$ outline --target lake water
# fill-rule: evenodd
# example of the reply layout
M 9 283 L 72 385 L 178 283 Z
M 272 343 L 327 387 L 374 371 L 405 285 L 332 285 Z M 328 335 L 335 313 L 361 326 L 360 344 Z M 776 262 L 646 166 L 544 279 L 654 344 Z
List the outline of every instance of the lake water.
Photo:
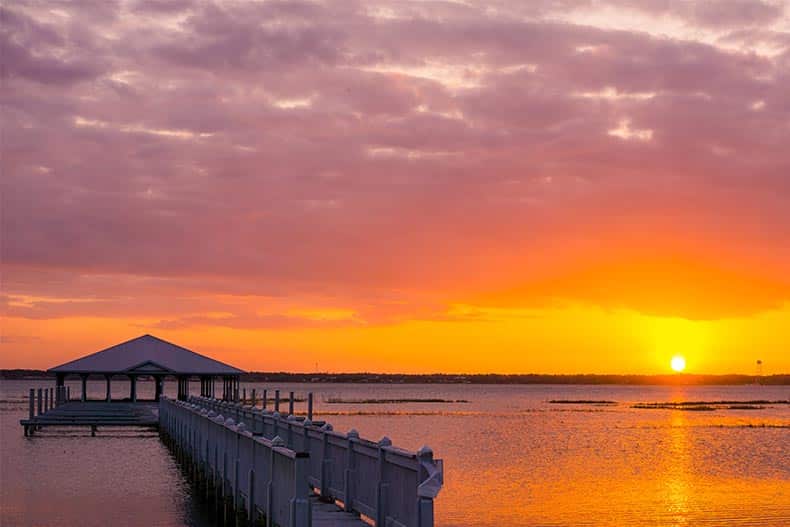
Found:
M 528 385 L 524 386 L 324 384 L 277 385 L 283 392 L 316 393 L 316 412 L 342 432 L 355 427 L 363 437 L 377 440 L 386 435 L 398 446 L 415 450 L 427 443 L 445 463 L 445 485 L 436 503 L 436 526 L 669 526 L 790 525 L 790 405 L 772 404 L 757 410 L 692 411 L 631 408 L 634 403 L 677 401 L 789 400 L 790 386 L 669 387 Z M 101 431 L 95 439 L 85 430 L 39 433 L 26 439 L 17 421 L 27 415 L 27 388 L 54 384 L 41 381 L 0 381 L 0 526 L 211 525 L 203 507 L 192 498 L 187 483 L 155 432 Z M 333 400 L 397 399 L 430 398 L 469 402 L 377 404 L 337 403 Z M 555 399 L 615 400 L 615 405 L 552 404 Z M 128 396 L 128 383 L 112 381 L 115 396 Z M 92 397 L 104 397 L 103 381 L 88 384 Z M 140 396 L 153 397 L 153 383 L 140 383 Z M 269 388 L 276 386 L 242 384 L 247 390 Z M 166 393 L 175 395 L 175 384 L 166 385 Z M 79 394 L 78 382 L 73 382 L 72 398 Z

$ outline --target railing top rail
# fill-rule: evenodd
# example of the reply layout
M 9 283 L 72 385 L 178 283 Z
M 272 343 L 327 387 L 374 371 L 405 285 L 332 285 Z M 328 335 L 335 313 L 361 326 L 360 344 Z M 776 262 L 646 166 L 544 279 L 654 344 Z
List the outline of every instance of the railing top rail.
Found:
M 193 413 L 201 416 L 241 435 L 243 435 L 283 456 L 293 459 L 304 457 L 309 457 L 309 453 L 295 450 L 289 448 L 278 438 L 268 439 L 264 437 L 254 435 L 246 426 L 243 422 L 236 423 L 231 416 L 226 418 L 220 414 L 210 415 L 212 412 L 198 406 L 191 404 L 187 401 L 180 401 L 162 397 L 162 401 L 182 408 Z
M 219 405 L 220 407 L 229 409 L 240 408 L 257 413 L 263 416 L 273 418 L 299 428 L 306 428 L 325 433 L 331 437 L 344 440 L 350 440 L 374 449 L 382 448 L 391 454 L 411 459 L 417 459 L 417 453 L 395 446 L 391 444 L 383 446 L 377 442 L 367 439 L 359 437 L 353 430 L 351 433 L 345 433 L 333 430 L 331 426 L 321 425 L 316 425 L 299 416 L 284 416 L 279 413 L 267 409 L 257 408 L 239 403 L 228 401 L 223 401 L 201 396 L 192 396 L 189 398 L 201 402 L 207 402 L 213 405 Z

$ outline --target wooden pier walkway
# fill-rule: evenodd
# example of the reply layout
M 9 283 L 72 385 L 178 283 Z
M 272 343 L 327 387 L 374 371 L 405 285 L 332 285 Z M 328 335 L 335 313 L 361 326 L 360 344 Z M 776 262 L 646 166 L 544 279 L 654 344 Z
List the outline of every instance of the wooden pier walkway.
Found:
M 369 527 L 369 524 L 365 523 L 358 515 L 349 512 L 345 512 L 333 503 L 322 502 L 316 494 L 310 498 L 310 502 L 312 511 L 312 527 Z
M 251 525 L 266 517 L 266 524 L 294 527 L 361 527 L 366 524 L 384 527 L 433 527 L 433 501 L 442 486 L 443 468 L 441 460 L 434 459 L 431 449 L 424 447 L 417 452 L 410 452 L 393 446 L 388 437 L 376 442 L 362 439 L 354 429 L 344 434 L 333 430 L 331 424 L 318 425 L 292 414 L 287 416 L 235 402 L 192 396 L 188 401 L 160 400 L 160 433 L 197 485 L 211 489 L 209 493 L 217 497 L 226 518 L 240 515 Z

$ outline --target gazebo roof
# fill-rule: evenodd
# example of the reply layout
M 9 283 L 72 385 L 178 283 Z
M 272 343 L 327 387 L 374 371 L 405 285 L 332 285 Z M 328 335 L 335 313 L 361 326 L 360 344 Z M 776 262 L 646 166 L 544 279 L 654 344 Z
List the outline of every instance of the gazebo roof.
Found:
M 156 337 L 147 334 L 50 369 L 49 372 L 58 373 L 126 373 L 151 374 L 155 373 L 180 375 L 238 375 L 244 373 L 244 371 Z

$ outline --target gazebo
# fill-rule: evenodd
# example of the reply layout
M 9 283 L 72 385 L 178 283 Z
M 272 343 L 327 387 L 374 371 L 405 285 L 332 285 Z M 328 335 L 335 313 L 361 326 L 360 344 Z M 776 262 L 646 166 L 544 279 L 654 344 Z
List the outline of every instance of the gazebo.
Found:
M 238 400 L 239 382 L 240 376 L 244 371 L 154 336 L 147 334 L 47 370 L 56 374 L 57 387 L 63 386 L 68 375 L 78 375 L 82 382 L 81 401 L 87 401 L 87 380 L 90 375 L 103 375 L 106 380 L 106 402 L 112 401 L 111 392 L 112 377 L 116 375 L 128 376 L 131 385 L 129 399 L 133 402 L 137 402 L 137 378 L 141 376 L 152 376 L 155 381 L 155 400 L 159 400 L 163 390 L 163 381 L 168 375 L 178 379 L 178 399 L 185 400 L 189 395 L 189 380 L 194 377 L 200 378 L 200 395 L 215 398 L 215 378 L 222 378 L 222 387 L 221 398 L 227 400 Z

